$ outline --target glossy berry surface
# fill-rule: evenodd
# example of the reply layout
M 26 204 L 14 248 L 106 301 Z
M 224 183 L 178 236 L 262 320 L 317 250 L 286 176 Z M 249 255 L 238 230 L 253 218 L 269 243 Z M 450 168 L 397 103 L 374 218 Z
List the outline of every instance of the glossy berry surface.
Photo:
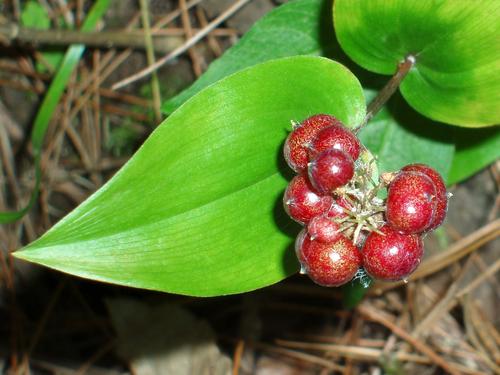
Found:
M 336 189 L 348 183 L 352 178 L 354 174 L 354 163 L 350 155 L 343 151 L 335 149 L 329 149 L 319 154 L 316 159 L 311 162 L 308 167 L 309 177 L 312 184 L 318 191 L 325 194 L 333 192 Z
M 362 258 L 361 254 L 352 241 L 343 236 L 341 236 L 332 242 L 326 243 L 315 240 L 312 240 L 310 236 L 306 236 L 302 242 L 299 259 L 303 261 L 302 265 L 309 277 L 317 284 L 330 287 L 342 285 L 352 280 L 362 263 Z
M 363 256 L 363 265 L 367 273 L 374 278 L 386 281 L 396 281 L 401 280 L 409 276 L 418 266 L 423 256 L 423 242 L 420 236 L 415 234 L 407 235 L 399 233 L 387 225 L 379 229 L 383 234 L 373 232 L 369 234 L 364 244 L 362 252 Z
M 318 114 L 305 119 L 301 124 L 290 133 L 285 142 L 284 147 L 284 156 L 287 163 L 294 171 L 299 173 L 305 171 L 309 162 L 308 151 L 312 141 L 321 130 L 325 128 L 333 125 L 339 122 L 334 117 L 324 114 Z
M 307 231 L 304 227 L 299 233 L 296 238 L 294 247 L 297 258 L 302 266 L 305 262 L 305 261 L 302 255 L 302 249 L 303 243 L 305 239 L 308 235 Z M 301 268 L 301 273 L 303 273 L 302 270 Z
M 285 210 L 291 218 L 300 223 L 306 223 L 314 217 L 324 213 L 328 211 L 332 204 L 333 198 L 329 196 L 322 196 L 313 188 L 306 176 L 302 175 L 298 175 L 293 178 L 286 189 L 283 200 Z
M 389 225 L 396 230 L 402 233 L 407 234 L 421 233 L 429 228 L 434 220 L 437 204 L 436 193 L 436 189 L 432 180 L 423 173 L 410 171 L 404 171 L 399 173 L 390 184 L 388 188 L 388 194 L 386 204 L 386 220 Z
M 331 242 L 337 239 L 341 235 L 340 230 L 340 225 L 333 220 L 327 217 L 328 214 L 316 216 L 311 219 L 307 226 L 307 231 L 312 240 L 316 240 L 320 242 Z
M 349 154 L 354 161 L 359 157 L 361 147 L 360 142 L 356 136 L 346 127 L 339 123 L 335 125 L 322 129 L 317 135 L 312 142 L 309 151 L 310 158 L 314 158 L 318 154 L 331 148 L 341 150 Z
M 419 172 L 424 174 L 432 180 L 436 189 L 436 198 L 437 202 L 436 207 L 434 218 L 429 228 L 426 229 L 426 231 L 430 231 L 435 229 L 440 226 L 443 222 L 446 216 L 448 205 L 448 197 L 446 187 L 444 182 L 441 176 L 437 171 L 430 167 L 424 164 L 413 164 L 402 167 L 402 171 L 408 171 Z

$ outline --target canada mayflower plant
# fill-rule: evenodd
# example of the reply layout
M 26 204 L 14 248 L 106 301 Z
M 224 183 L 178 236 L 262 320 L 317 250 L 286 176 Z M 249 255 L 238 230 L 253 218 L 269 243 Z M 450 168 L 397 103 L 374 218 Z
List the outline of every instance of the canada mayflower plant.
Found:
M 284 145 L 284 153 L 287 163 L 297 174 L 290 183 L 284 194 L 284 207 L 290 217 L 305 226 L 296 239 L 296 253 L 301 266 L 301 272 L 307 274 L 317 284 L 325 286 L 339 286 L 366 273 L 376 279 L 387 281 L 405 280 L 418 266 L 424 253 L 422 236 L 442 224 L 446 214 L 448 195 L 442 178 L 433 168 L 422 164 L 407 165 L 397 172 L 385 172 L 375 181 L 376 162 L 365 149 L 355 134 L 334 117 L 326 114 L 310 116 L 299 124 L 293 122 L 293 128 Z M 387 199 L 381 198 L 387 188 Z

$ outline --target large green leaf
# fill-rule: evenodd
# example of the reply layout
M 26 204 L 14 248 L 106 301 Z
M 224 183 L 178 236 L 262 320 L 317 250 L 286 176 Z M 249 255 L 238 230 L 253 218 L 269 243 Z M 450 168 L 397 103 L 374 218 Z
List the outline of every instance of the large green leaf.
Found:
M 331 0 L 296 0 L 279 7 L 257 22 L 247 34 L 221 57 L 211 64 L 206 73 L 190 87 L 177 96 L 164 103 L 163 110 L 171 112 L 192 96 L 207 86 L 232 73 L 261 62 L 286 55 L 309 54 L 324 54 L 347 65 L 366 87 L 380 87 L 386 79 L 382 76 L 371 73 L 361 69 L 346 56 L 332 37 Z M 372 120 L 362 136 L 377 155 L 381 164 L 381 170 L 392 170 L 418 160 L 427 162 L 436 166 L 444 174 L 448 174 L 451 148 L 449 142 L 450 129 L 416 115 L 411 109 L 405 117 L 407 107 L 397 98 L 397 104 L 392 106 L 392 110 L 400 113 L 397 120 L 387 112 Z M 494 131 L 480 130 L 454 129 L 462 135 L 454 138 L 458 146 L 453 162 L 449 183 L 455 183 L 475 173 L 497 157 L 499 148 L 492 137 Z M 466 139 L 475 139 L 469 145 Z M 409 125 L 404 123 L 410 118 Z M 288 38 L 287 35 L 298 36 Z M 381 139 L 385 134 L 385 142 Z M 390 69 L 396 69 L 392 64 Z M 372 98 L 374 93 L 370 92 Z
M 477 129 L 473 130 L 460 128 L 454 129 L 453 133 L 456 149 L 448 180 L 449 184 L 453 184 L 461 181 L 471 176 L 475 173 L 489 164 L 500 158 L 500 129 L 497 127 L 485 129 Z
M 283 5 L 270 12 L 255 24 L 242 38 L 237 44 L 225 52 L 223 56 L 212 63 L 207 71 L 192 85 L 178 95 L 164 103 L 162 110 L 169 114 L 184 102 L 202 89 L 230 74 L 259 63 L 278 58 L 297 55 L 316 55 L 323 54 L 332 47 L 334 37 L 331 31 L 331 0 L 298 0 Z
M 102 188 L 39 239 L 15 256 L 87 278 L 137 287 L 191 295 L 206 296 L 243 292 L 275 283 L 298 269 L 293 253 L 289 248 L 298 229 L 283 212 L 281 198 L 289 173 L 282 160 L 282 146 L 292 119 L 299 120 L 315 113 L 329 112 L 351 126 L 361 123 L 365 114 L 365 102 L 361 85 L 344 66 L 324 58 L 303 56 L 270 61 L 239 72 L 210 86 L 189 100 L 158 127 L 130 161 Z
M 461 0 L 372 0 L 368 1 L 354 0 L 334 0 L 334 19 L 336 34 L 341 46 L 352 59 L 368 70 L 384 74 L 392 74 L 396 71 L 398 63 L 410 54 L 415 55 L 416 63 L 402 83 L 401 91 L 406 100 L 419 112 L 433 119 L 447 123 L 471 127 L 491 125 L 500 122 L 500 42 L 500 2 L 496 0 L 471 1 Z

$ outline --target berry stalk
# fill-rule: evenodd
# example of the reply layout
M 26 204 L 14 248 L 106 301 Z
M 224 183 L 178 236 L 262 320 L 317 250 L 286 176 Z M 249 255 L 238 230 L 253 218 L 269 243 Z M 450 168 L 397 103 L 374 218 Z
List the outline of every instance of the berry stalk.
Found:
M 391 78 L 388 82 L 381 90 L 368 106 L 367 113 L 364 120 L 362 124 L 355 128 L 353 132 L 356 134 L 375 116 L 395 92 L 398 88 L 402 81 L 416 62 L 415 56 L 410 54 L 399 64 L 396 72 Z

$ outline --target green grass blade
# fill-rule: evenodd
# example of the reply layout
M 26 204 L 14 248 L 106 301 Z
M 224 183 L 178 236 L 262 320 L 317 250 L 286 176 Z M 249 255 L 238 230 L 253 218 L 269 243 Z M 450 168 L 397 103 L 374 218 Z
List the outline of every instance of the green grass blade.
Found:
M 0 212 L 0 223 L 9 223 L 20 219 L 28 212 L 36 201 L 38 195 L 41 178 L 40 163 L 41 153 L 45 135 L 51 118 L 58 103 L 66 87 L 68 81 L 73 71 L 77 65 L 85 49 L 84 45 L 72 45 L 66 53 L 62 63 L 51 84 L 46 94 L 35 119 L 32 131 L 31 140 L 34 152 L 34 161 L 36 172 L 36 179 L 35 186 L 30 199 L 26 207 L 18 211 L 6 212 Z M 89 31 L 93 29 L 98 21 L 104 14 L 109 6 L 110 0 L 98 0 L 91 9 L 81 28 L 82 31 Z

